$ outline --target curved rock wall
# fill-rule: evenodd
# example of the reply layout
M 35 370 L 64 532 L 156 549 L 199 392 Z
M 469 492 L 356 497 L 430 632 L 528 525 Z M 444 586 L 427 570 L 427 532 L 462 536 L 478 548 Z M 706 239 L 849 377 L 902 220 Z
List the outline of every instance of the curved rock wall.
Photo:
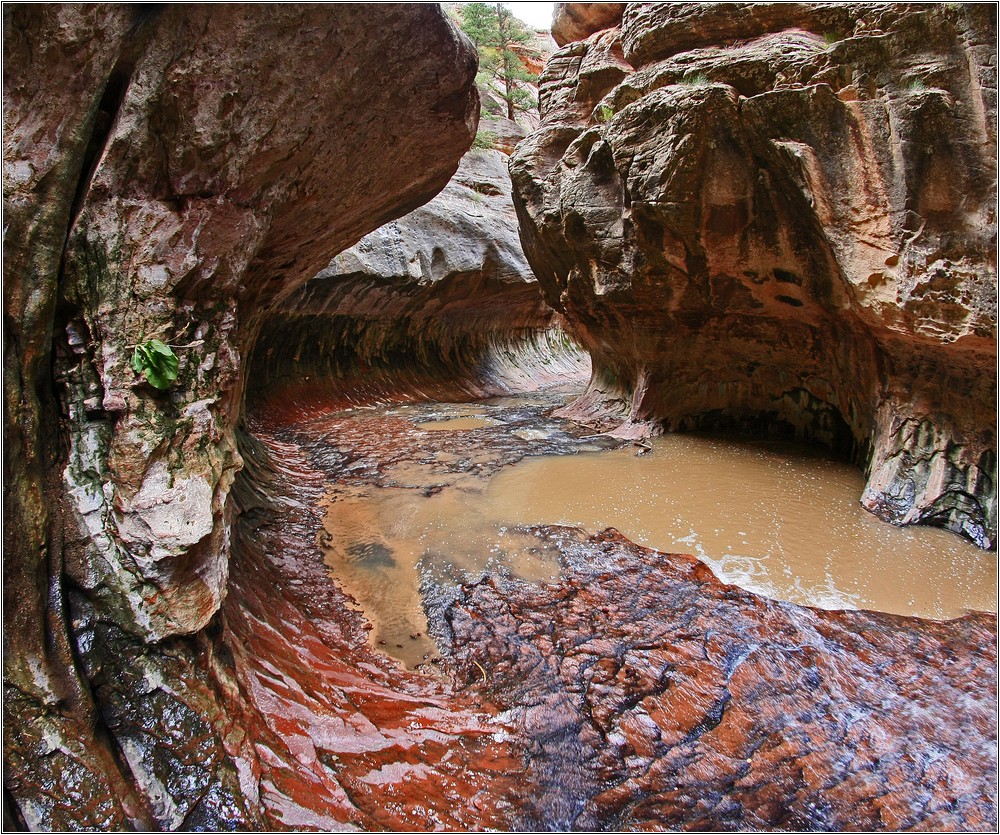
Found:
M 733 743 L 738 758 L 704 779 L 718 737 L 782 739 L 773 700 L 745 699 L 769 709 L 763 727 L 717 681 L 747 661 L 738 635 L 682 681 L 711 694 L 688 717 L 661 688 L 678 659 L 628 659 L 606 697 L 632 705 L 599 718 L 588 706 L 591 673 L 642 647 L 650 625 L 622 634 L 547 674 L 548 653 L 583 633 L 577 604 L 610 610 L 630 582 L 665 621 L 705 600 L 738 598 L 743 611 L 773 612 L 780 632 L 812 615 L 724 588 L 681 559 L 669 561 L 700 582 L 681 607 L 662 606 L 675 582 L 660 556 L 605 535 L 583 545 L 568 582 L 547 591 L 509 590 L 507 605 L 482 584 L 437 615 L 452 626 L 454 686 L 416 679 L 364 647 L 364 626 L 314 558 L 315 504 L 326 476 L 303 458 L 287 426 L 235 441 L 245 398 L 269 395 L 291 413 L 309 405 L 274 391 L 316 373 L 362 399 L 400 393 L 486 393 L 588 371 L 558 327 L 566 319 L 597 361 L 590 391 L 576 412 L 685 426 L 779 419 L 830 443 L 873 447 L 875 496 L 899 500 L 884 513 L 927 512 L 918 490 L 942 496 L 934 519 L 988 533 L 996 454 L 980 416 L 989 400 L 990 283 L 971 275 L 985 244 L 972 234 L 989 198 L 974 175 L 996 105 L 987 97 L 993 33 L 975 9 L 873 7 L 870 19 L 831 8 L 755 6 L 736 19 L 757 28 L 744 35 L 708 5 L 629 6 L 622 26 L 572 45 L 553 62 L 542 90 L 548 119 L 515 161 L 528 254 L 560 315 L 543 305 L 517 243 L 501 155 L 470 155 L 438 202 L 385 226 L 444 187 L 476 132 L 475 53 L 433 5 L 247 6 L 5 6 L 5 829 L 228 829 L 615 824 L 878 822 L 843 811 L 889 786 L 919 804 L 935 774 L 927 757 L 893 777 L 903 733 L 860 765 L 880 777 L 830 813 L 778 815 L 739 794 L 743 819 L 726 799 L 758 749 Z M 973 797 L 965 779 L 996 772 L 987 747 L 995 621 L 981 616 L 939 628 L 882 618 L 826 616 L 811 620 L 942 636 L 917 644 L 918 704 L 941 692 L 932 655 L 963 661 L 945 674 L 945 692 L 976 691 L 966 710 L 907 713 L 907 729 L 933 718 L 958 752 L 928 815 L 880 819 L 964 826 L 995 822 L 995 797 Z M 908 307 L 856 286 L 857 237 L 837 228 L 853 215 L 840 198 L 860 181 L 896 212 L 864 238 L 898 247 L 893 278 L 915 301 Z M 161 393 L 129 368 L 133 346 L 155 335 L 179 355 L 179 382 Z M 899 643 L 858 644 L 851 626 L 844 668 L 861 683 L 846 703 L 868 710 L 868 686 Z M 876 137 L 880 112 L 903 149 L 887 164 L 869 144 L 853 158 L 845 150 L 862 126 Z M 680 766 L 648 741 L 691 728 L 697 730 Z M 909 45 L 925 89 L 899 89 L 900 44 Z M 541 620 L 536 615 L 582 583 L 597 590 Z M 651 808 L 669 783 L 698 808 Z M 952 281 L 913 286 L 932 254 Z M 819 758 L 825 774 L 843 775 L 839 743 Z M 912 150 L 946 141 L 948 154 L 917 164 Z M 750 38 L 777 38 L 777 52 L 757 61 Z M 816 750 L 812 738 L 789 758 L 798 774 Z M 958 200 L 966 214 L 962 235 L 944 232 Z M 790 661 L 788 679 L 816 686 L 804 663 Z M 521 673 L 538 649 L 545 683 Z M 896 672 L 902 694 L 913 672 L 903 663 Z M 721 806 L 697 806 L 707 785 Z M 632 697 L 649 693 L 653 721 Z M 623 560 L 601 562 L 611 542 Z M 714 646 L 712 629 L 689 640 Z M 349 253 L 330 257 L 381 225 Z M 864 86 L 866 71 L 890 86 Z M 462 379 L 440 384 L 445 367 Z
M 313 387 L 320 377 L 326 390 L 360 402 L 383 397 L 420 395 L 440 399 L 482 397 L 564 382 L 586 383 L 590 370 L 589 358 L 561 332 L 560 318 L 545 303 L 521 248 L 505 153 L 475 149 L 464 156 L 455 175 L 442 192 L 425 205 L 367 235 L 354 246 L 334 258 L 329 265 L 283 303 L 264 325 L 251 362 L 250 407 L 255 399 L 273 400 L 275 388 L 287 388 L 291 382 Z
M 551 303 L 594 357 L 591 389 L 572 411 L 619 427 L 621 433 L 736 426 L 816 439 L 855 457 L 869 473 L 863 504 L 893 523 L 926 522 L 962 532 L 984 547 L 996 547 L 995 381 L 996 377 L 996 43 L 995 18 L 985 7 L 973 5 L 636 3 L 626 6 L 620 25 L 571 44 L 552 58 L 541 81 L 542 125 L 517 148 L 511 167 L 526 253 Z
M 4 8 L 5 78 L 5 518 L 5 821 L 46 829 L 257 825 L 253 791 L 256 755 L 219 705 L 232 695 L 211 633 L 203 630 L 220 606 L 228 576 L 230 485 L 242 463 L 234 441 L 249 351 L 266 312 L 364 234 L 429 199 L 445 185 L 476 132 L 475 50 L 434 5 L 329 6 L 70 6 L 58 4 Z M 173 346 L 180 363 L 177 383 L 162 393 L 143 382 L 129 367 L 133 346 L 154 336 Z

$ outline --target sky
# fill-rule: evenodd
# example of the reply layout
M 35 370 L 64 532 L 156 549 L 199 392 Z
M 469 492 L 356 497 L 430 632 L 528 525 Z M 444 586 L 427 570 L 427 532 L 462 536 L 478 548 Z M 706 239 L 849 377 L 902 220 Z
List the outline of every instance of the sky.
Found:
M 508 2 L 503 4 L 512 11 L 514 15 L 529 25 L 532 29 L 550 29 L 554 2 Z

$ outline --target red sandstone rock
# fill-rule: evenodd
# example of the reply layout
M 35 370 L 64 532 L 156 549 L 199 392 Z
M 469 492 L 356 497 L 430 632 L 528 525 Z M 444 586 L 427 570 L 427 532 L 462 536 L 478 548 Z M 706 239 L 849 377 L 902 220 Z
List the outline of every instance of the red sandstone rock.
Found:
M 960 531 L 985 548 L 996 543 L 996 275 L 995 19 L 983 5 L 748 3 L 744 4 L 638 3 L 627 6 L 621 27 L 600 32 L 553 55 L 541 82 L 542 123 L 512 157 L 512 173 L 526 254 L 552 305 L 564 313 L 595 361 L 595 380 L 571 413 L 629 433 L 729 426 L 815 439 L 853 456 L 870 474 L 862 502 L 882 517 L 898 523 L 926 522 Z
M 226 644 L 232 651 L 233 670 L 251 726 L 247 727 L 261 761 L 260 802 L 270 829 L 333 829 L 352 824 L 366 830 L 408 831 L 506 829 L 521 763 L 517 750 L 502 739 L 506 726 L 494 707 L 473 691 L 463 693 L 434 677 L 406 672 L 367 643 L 364 621 L 331 581 L 315 545 L 325 475 L 308 466 L 301 446 L 277 439 L 268 427 L 257 425 L 264 443 L 252 446 L 254 476 L 237 493 L 244 517 L 237 528 L 231 590 L 225 606 Z M 263 507 L 245 487 L 265 484 L 274 478 Z
M 383 414 L 330 416 L 333 405 L 314 389 L 310 397 L 283 398 L 264 409 L 270 420 L 252 426 L 259 439 L 244 447 L 249 470 L 237 489 L 241 510 L 225 638 L 264 769 L 261 798 L 271 827 L 337 824 L 419 829 L 434 820 L 455 828 L 634 830 L 691 829 L 730 830 L 988 830 L 996 825 L 996 617 L 979 613 L 944 623 L 865 612 L 828 612 L 772 601 L 719 582 L 703 563 L 638 547 L 611 530 L 593 538 L 567 528 L 536 529 L 539 546 L 560 554 L 561 580 L 540 585 L 493 575 L 457 595 L 426 599 L 433 632 L 445 638 L 453 684 L 402 672 L 367 643 L 361 616 L 348 610 L 311 545 L 320 526 L 316 503 L 326 480 L 382 484 L 388 471 L 424 459 L 437 443 L 494 471 L 530 448 L 515 436 L 491 446 L 441 433 L 406 432 L 407 418 Z M 336 437 L 336 456 L 329 456 L 329 437 Z
M 612 530 L 589 539 L 569 529 L 539 530 L 540 538 L 557 544 L 566 562 L 562 583 L 543 586 L 490 579 L 477 585 L 447 613 L 464 682 L 475 687 L 479 663 L 490 671 L 488 690 L 509 712 L 531 757 L 523 798 L 539 828 L 599 830 L 988 830 L 996 826 L 996 618 L 981 613 L 944 624 L 866 612 L 826 612 L 768 600 L 719 582 L 700 561 L 637 547 Z
M 623 3 L 556 3 L 554 9 L 551 31 L 553 38 L 560 47 L 565 46 L 570 42 L 583 40 L 596 32 L 616 26 L 621 22 L 622 14 L 627 4 Z
M 11 502 L 5 501 L 6 640 L 5 685 L 7 789 L 24 822 L 36 828 L 210 825 L 255 825 L 252 797 L 236 798 L 254 754 L 231 735 L 196 640 L 150 651 L 146 646 L 204 629 L 220 607 L 228 579 L 229 489 L 241 463 L 234 440 L 246 372 L 242 365 L 266 311 L 362 235 L 428 200 L 445 184 L 476 133 L 475 51 L 434 6 L 188 6 L 5 6 L 5 312 L 5 433 Z M 74 651 L 88 669 L 101 669 L 101 655 L 143 659 L 147 681 L 171 682 L 145 692 L 125 676 L 96 689 L 79 676 L 65 621 L 64 570 L 81 595 L 72 603 L 81 623 L 117 629 Z M 179 381 L 162 393 L 143 383 L 129 367 L 133 347 L 153 336 L 176 347 Z M 108 727 L 125 748 L 117 760 L 101 737 Z M 185 786 L 158 787 L 174 771 Z M 61 773 L 75 786 L 67 797 L 59 789 Z M 174 675 L 187 662 L 198 675 Z M 212 768 L 187 770 L 201 758 Z

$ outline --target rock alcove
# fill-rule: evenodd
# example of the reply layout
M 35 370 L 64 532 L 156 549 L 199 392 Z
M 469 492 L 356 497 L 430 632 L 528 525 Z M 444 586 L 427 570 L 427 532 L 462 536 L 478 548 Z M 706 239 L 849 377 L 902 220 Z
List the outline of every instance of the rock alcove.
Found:
M 508 569 L 433 588 L 422 601 L 442 672 L 404 669 L 370 640 L 369 625 L 321 559 L 331 482 L 348 491 L 401 485 L 433 494 L 539 451 L 559 451 L 673 430 L 736 428 L 821 442 L 866 469 L 865 505 L 887 520 L 949 527 L 988 549 L 996 543 L 995 20 L 975 4 L 568 4 L 557 13 L 557 51 L 540 78 L 541 121 L 512 153 L 469 149 L 479 120 L 475 50 L 437 6 L 5 6 L 5 739 L 5 828 L 278 829 L 990 829 L 996 826 L 996 616 L 980 612 L 945 621 L 795 606 L 722 583 L 697 559 L 639 547 L 612 529 L 598 534 L 544 524 L 515 532 L 531 554 L 559 569 L 541 584 Z M 178 384 L 162 392 L 139 381 L 128 363 L 134 345 L 155 336 L 176 347 Z M 405 429 L 448 417 L 482 420 L 488 455 L 467 435 Z M 426 404 L 479 401 L 516 392 L 534 395 L 463 415 Z M 553 418 L 545 390 L 570 381 L 584 392 Z M 415 480 L 408 465 L 425 457 L 432 434 L 440 483 Z

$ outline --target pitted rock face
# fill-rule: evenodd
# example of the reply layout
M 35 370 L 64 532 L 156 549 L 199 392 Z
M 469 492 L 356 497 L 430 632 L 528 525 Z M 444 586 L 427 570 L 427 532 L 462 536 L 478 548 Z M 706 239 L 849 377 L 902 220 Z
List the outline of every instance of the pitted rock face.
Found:
M 926 522 L 962 532 L 984 547 L 996 546 L 996 305 L 995 22 L 980 6 L 877 4 L 651 4 L 628 4 L 621 25 L 571 44 L 552 58 L 541 81 L 542 123 L 514 152 L 512 173 L 526 254 L 552 305 L 564 313 L 595 361 L 591 390 L 571 411 L 628 432 L 723 427 L 751 428 L 815 439 L 854 457 L 870 473 L 863 503 L 881 516 L 897 523 Z
M 107 565 L 128 601 L 132 623 L 157 635 L 197 631 L 217 609 L 227 580 L 225 501 L 239 462 L 232 437 L 242 382 L 241 356 L 250 346 L 257 322 L 275 303 L 317 272 L 334 253 L 370 229 L 425 200 L 445 184 L 475 129 L 477 94 L 471 83 L 476 61 L 465 40 L 434 10 L 383 9 L 384 44 L 423 43 L 434 58 L 416 62 L 408 50 L 385 49 L 370 37 L 371 16 L 358 8 L 273 9 L 262 15 L 236 8 L 187 8 L 163 11 L 112 72 L 101 103 L 109 120 L 89 179 L 81 184 L 80 203 L 68 240 L 65 293 L 71 316 L 88 345 L 73 370 L 88 381 L 99 401 L 83 411 L 70 454 L 69 487 L 87 494 L 86 510 L 98 505 L 107 536 L 114 543 L 120 529 L 126 547 L 73 555 L 73 573 L 90 588 L 105 581 L 100 567 Z M 174 346 L 180 360 L 179 383 L 164 395 L 140 383 L 129 366 L 132 347 L 153 335 Z M 148 494 L 161 488 L 185 503 L 183 530 L 164 530 L 162 501 Z M 164 592 L 138 596 L 119 580 L 131 573 Z M 398 95 L 402 78 L 420 92 L 402 102 Z M 442 58 L 454 71 L 440 72 Z

